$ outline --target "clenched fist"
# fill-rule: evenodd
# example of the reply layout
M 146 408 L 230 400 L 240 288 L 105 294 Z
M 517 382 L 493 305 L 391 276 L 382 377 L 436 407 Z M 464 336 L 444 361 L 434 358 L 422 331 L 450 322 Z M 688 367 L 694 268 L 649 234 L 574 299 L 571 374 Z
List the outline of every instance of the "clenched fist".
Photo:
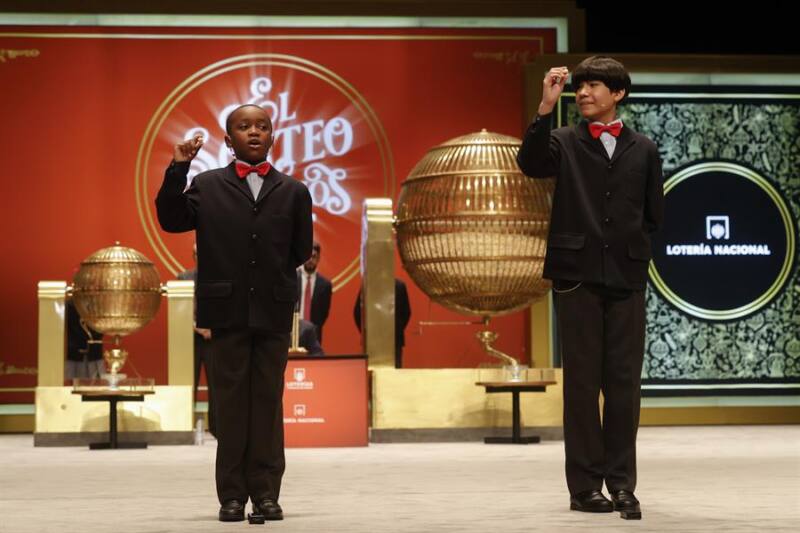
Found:
M 550 113 L 553 109 L 561 94 L 569 76 L 569 72 L 567 67 L 554 67 L 547 72 L 543 81 L 542 99 L 539 108 L 538 113 L 542 115 Z
M 203 144 L 203 139 L 201 135 L 196 135 L 194 138 L 175 145 L 173 157 L 175 162 L 185 162 L 190 161 L 197 155 Z

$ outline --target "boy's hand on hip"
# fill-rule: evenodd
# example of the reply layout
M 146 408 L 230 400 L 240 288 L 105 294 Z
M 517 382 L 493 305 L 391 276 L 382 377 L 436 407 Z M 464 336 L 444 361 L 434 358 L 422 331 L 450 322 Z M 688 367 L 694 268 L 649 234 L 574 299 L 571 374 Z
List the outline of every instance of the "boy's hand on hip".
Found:
M 547 72 L 543 81 L 542 99 L 538 111 L 540 115 L 548 114 L 552 111 L 560 96 L 566 83 L 569 74 L 568 67 L 554 67 Z
M 175 145 L 173 157 L 175 162 L 185 162 L 190 161 L 197 155 L 203 144 L 203 139 L 201 135 L 196 135 L 194 138 Z

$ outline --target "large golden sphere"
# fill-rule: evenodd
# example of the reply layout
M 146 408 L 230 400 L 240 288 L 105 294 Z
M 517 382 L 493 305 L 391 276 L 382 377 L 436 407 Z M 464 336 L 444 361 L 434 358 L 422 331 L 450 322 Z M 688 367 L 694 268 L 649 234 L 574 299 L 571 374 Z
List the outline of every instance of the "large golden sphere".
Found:
M 431 149 L 414 168 L 403 184 L 397 208 L 396 233 L 403 266 L 418 286 L 433 300 L 449 309 L 488 317 L 510 313 L 525 307 L 549 290 L 550 282 L 542 278 L 553 185 L 551 180 L 534 180 L 523 175 L 517 166 L 516 155 L 521 142 L 517 138 L 483 131 L 455 138 Z
M 158 273 L 153 263 L 137 250 L 117 245 L 99 250 L 84 260 L 73 280 L 72 297 L 78 312 L 87 325 L 98 332 L 115 336 L 123 336 L 138 330 L 155 317 L 161 301 L 161 287 Z

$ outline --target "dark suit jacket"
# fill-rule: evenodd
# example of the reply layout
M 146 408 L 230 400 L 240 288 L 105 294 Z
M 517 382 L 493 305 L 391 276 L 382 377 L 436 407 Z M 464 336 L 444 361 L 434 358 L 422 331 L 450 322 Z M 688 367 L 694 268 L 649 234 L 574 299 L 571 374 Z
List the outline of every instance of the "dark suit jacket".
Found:
M 405 344 L 404 331 L 410 320 L 411 312 L 409 299 L 405 283 L 395 277 L 395 347 L 402 348 Z M 355 322 L 360 332 L 361 330 L 361 307 L 362 293 L 360 288 L 355 304 L 353 313 Z
M 236 175 L 233 164 L 198 174 L 184 193 L 189 163 L 172 163 L 166 171 L 164 181 L 156 199 L 158 220 L 166 232 L 181 232 L 195 230 L 198 255 L 196 291 L 197 305 L 197 328 L 250 328 L 283 333 L 291 331 L 293 307 L 297 296 L 296 268 L 310 257 L 313 239 L 311 195 L 303 184 L 273 168 L 266 175 L 258 198 L 254 199 L 246 181 Z
M 322 341 L 322 328 L 328 317 L 330 309 L 332 296 L 332 285 L 329 279 L 317 272 L 312 295 L 312 299 L 310 313 L 310 320 L 316 327 L 316 334 L 320 344 Z M 301 276 L 302 272 L 298 271 L 297 276 L 298 290 L 298 299 L 303 297 L 299 293 L 302 288 Z
M 659 228 L 663 219 L 663 179 L 661 162 L 656 145 L 649 139 L 625 126 L 619 135 L 613 157 L 609 158 L 600 140 L 592 138 L 585 120 L 575 126 L 551 130 L 551 115 L 538 117 L 527 130 L 517 158 L 520 169 L 527 175 L 536 178 L 556 177 L 544 273 L 544 278 L 590 282 L 625 289 L 645 289 L 648 264 L 652 254 L 650 234 Z

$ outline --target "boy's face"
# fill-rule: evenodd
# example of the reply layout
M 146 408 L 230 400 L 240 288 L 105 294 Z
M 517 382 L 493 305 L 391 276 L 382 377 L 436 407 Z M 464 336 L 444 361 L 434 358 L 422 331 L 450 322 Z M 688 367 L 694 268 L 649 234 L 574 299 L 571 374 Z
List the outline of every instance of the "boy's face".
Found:
M 273 142 L 271 119 L 266 111 L 256 106 L 246 106 L 234 112 L 230 122 L 230 133 L 225 136 L 226 145 L 232 148 L 237 159 L 255 164 L 264 161 Z
M 616 105 L 625 95 L 625 90 L 616 91 L 612 91 L 601 81 L 587 81 L 582 83 L 577 89 L 576 94 L 576 101 L 579 107 L 580 112 L 583 117 L 589 120 L 607 123 L 613 121 L 616 117 Z

